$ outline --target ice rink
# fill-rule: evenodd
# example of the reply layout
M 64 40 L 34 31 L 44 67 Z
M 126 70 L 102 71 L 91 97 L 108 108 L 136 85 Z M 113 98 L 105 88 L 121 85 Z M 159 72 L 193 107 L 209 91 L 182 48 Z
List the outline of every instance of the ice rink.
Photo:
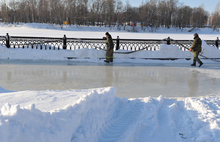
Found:
M 20 63 L 19 61 L 14 62 L 10 61 L 2 61 L 0 64 L 0 86 L 8 90 L 20 91 L 29 90 L 58 90 L 85 89 L 98 88 L 112 86 L 116 87 L 118 97 L 126 97 L 130 98 L 149 97 L 149 96 L 156 97 L 162 95 L 169 98 L 174 97 L 188 97 L 215 96 L 219 94 L 220 90 L 219 83 L 220 85 L 220 65 L 217 63 L 211 63 L 205 64 L 200 68 L 196 67 L 192 67 L 187 63 L 134 63 L 115 63 L 111 64 L 101 63 L 71 62 L 30 62 L 24 62 Z

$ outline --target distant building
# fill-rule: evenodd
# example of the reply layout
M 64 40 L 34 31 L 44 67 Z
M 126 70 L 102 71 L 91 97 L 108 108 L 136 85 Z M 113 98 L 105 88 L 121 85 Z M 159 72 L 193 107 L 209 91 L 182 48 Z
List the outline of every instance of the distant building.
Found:
M 3 20 L 4 19 L 0 18 L 0 22 L 3 22 Z

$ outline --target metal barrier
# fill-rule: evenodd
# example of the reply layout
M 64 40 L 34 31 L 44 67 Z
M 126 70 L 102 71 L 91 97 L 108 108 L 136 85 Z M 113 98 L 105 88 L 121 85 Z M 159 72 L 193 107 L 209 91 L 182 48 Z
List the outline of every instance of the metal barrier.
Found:
M 9 48 L 20 48 L 27 49 L 27 48 L 43 50 L 74 50 L 81 49 L 85 48 L 92 49 L 92 48 L 105 50 L 106 46 L 105 41 L 106 43 L 106 40 L 101 38 L 100 39 L 96 38 L 90 39 L 92 38 L 69 38 L 64 35 L 64 37 L 62 38 L 40 37 L 25 37 L 11 36 L 7 35 L 5 36 L 0 36 L 0 44 L 4 45 Z M 162 44 L 166 44 L 177 45 L 180 49 L 181 50 L 187 50 L 181 45 L 183 45 L 190 48 L 192 44 L 193 40 L 172 40 L 168 41 L 165 39 L 161 40 L 147 39 L 121 39 L 118 37 L 115 39 L 113 39 L 116 49 L 128 50 L 129 51 L 148 50 L 155 51 L 160 49 L 160 45 Z M 207 44 L 215 47 L 215 41 L 213 40 L 205 40 Z

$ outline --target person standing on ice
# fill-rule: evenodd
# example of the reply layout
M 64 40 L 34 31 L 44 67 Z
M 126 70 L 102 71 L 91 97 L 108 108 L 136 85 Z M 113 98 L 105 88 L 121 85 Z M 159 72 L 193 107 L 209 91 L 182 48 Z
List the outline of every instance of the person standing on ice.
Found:
M 193 64 L 190 65 L 192 66 L 196 66 L 196 62 L 200 63 L 199 64 L 199 68 L 200 67 L 204 64 L 203 63 L 198 57 L 198 56 L 202 49 L 201 46 L 202 46 L 202 42 L 197 33 L 195 33 L 194 36 L 194 38 L 192 46 L 190 49 L 190 51 L 192 51 L 194 53 L 193 58 Z
M 111 35 L 107 32 L 105 33 L 106 37 L 106 44 L 107 48 L 106 55 L 106 60 L 103 60 L 108 63 L 110 62 L 113 62 L 113 53 L 114 51 L 113 50 L 114 46 L 113 41 Z

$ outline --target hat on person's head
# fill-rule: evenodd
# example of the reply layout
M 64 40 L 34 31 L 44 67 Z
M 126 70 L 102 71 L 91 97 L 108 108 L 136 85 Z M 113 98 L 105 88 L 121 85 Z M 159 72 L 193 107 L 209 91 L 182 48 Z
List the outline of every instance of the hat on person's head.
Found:
M 193 35 L 196 37 L 199 35 L 196 33 Z
M 108 31 L 107 33 L 106 31 L 105 35 L 109 35 Z

